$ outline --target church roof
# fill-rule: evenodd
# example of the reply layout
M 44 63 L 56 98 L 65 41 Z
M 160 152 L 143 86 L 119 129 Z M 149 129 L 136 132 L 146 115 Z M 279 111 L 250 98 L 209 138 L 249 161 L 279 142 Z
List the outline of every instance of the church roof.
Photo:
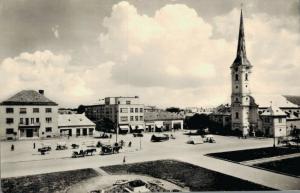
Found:
M 38 92 L 34 90 L 24 90 L 19 92 L 13 96 L 2 102 L 1 105 L 52 105 L 56 106 L 59 105 Z
M 252 95 L 255 99 L 256 103 L 258 104 L 260 108 L 267 107 L 271 106 L 269 105 L 276 106 L 277 106 L 281 108 L 284 107 L 289 108 L 293 108 L 298 107 L 296 104 L 292 103 L 283 96 L 282 95 L 266 94 L 261 94 L 253 93 Z
M 300 96 L 294 96 L 288 95 L 284 95 L 285 98 L 290 102 L 294 104 L 299 106 L 300 108 Z
M 243 13 L 241 9 L 240 21 L 239 34 L 238 39 L 237 54 L 235 59 L 232 65 L 232 67 L 237 66 L 245 65 L 251 67 L 251 65 L 248 59 L 247 60 L 246 52 L 245 39 L 244 28 L 243 17 Z
M 260 115 L 265 116 L 286 116 L 286 112 L 285 114 L 280 108 L 275 106 L 272 106 L 268 108 Z

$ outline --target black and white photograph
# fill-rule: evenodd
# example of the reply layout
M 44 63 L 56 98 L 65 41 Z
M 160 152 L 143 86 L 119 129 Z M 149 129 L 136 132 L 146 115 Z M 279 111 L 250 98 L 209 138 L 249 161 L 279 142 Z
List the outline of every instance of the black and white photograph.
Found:
M 0 0 L 0 119 L 1 181 L 0 192 L 7 193 L 115 193 L 241 191 L 300 191 L 300 0 Z

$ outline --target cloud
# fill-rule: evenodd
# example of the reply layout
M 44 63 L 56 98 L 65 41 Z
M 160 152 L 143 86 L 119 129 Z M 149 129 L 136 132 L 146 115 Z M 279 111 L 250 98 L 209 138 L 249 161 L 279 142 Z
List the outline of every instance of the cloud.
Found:
M 60 37 L 58 29 L 60 27 L 57 25 L 51 28 L 51 29 L 53 33 L 55 38 L 57 39 L 61 38 Z
M 46 50 L 44 51 L 37 51 L 33 53 L 29 53 L 25 52 L 14 58 L 7 58 L 0 63 L 0 72 L 1 82 L 0 93 L 13 94 L 24 89 L 43 89 L 52 93 L 46 93 L 59 101 L 69 102 L 67 101 L 71 99 L 77 102 L 94 93 L 87 86 L 84 79 L 79 75 L 86 73 L 80 69 L 76 69 L 74 70 L 70 64 L 71 56 L 60 54 L 55 54 L 50 51 Z

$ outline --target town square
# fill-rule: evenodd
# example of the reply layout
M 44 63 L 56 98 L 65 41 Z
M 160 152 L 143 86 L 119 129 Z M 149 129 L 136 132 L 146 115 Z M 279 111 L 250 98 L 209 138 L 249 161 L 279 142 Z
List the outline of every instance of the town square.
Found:
M 11 18 L 10 22 L 1 18 L 0 22 L 6 30 L 0 42 L 7 46 L 0 55 L 0 129 L 1 151 L 1 191 L 5 193 L 19 192 L 24 193 L 101 193 L 146 192 L 244 191 L 267 191 L 300 190 L 300 87 L 297 73 L 299 69 L 299 13 L 300 2 L 296 0 L 285 1 L 281 0 L 249 1 L 228 0 L 224 1 L 191 0 L 157 1 L 134 0 L 124 1 L 45 1 L 27 0 L 1 3 L 4 18 Z

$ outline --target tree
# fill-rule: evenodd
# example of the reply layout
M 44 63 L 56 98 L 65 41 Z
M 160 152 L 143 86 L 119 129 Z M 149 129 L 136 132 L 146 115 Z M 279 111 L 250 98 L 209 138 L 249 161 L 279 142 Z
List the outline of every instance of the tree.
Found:
M 80 114 L 84 113 L 85 111 L 85 106 L 83 105 L 79 105 L 77 109 L 77 113 Z
M 176 107 L 170 107 L 166 109 L 166 111 L 174 113 L 178 113 L 182 110 L 180 108 Z
M 98 121 L 96 121 L 96 129 L 97 131 L 110 132 L 113 130 L 115 130 L 115 124 L 108 118 L 104 118 Z

